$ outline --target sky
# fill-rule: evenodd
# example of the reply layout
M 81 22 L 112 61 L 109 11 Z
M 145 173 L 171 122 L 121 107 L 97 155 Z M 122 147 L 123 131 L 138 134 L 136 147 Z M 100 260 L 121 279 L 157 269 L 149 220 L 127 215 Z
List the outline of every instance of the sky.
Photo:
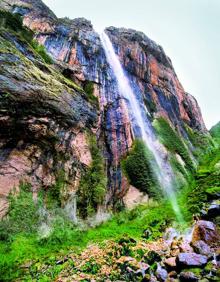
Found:
M 220 0 L 43 0 L 53 11 L 59 17 L 67 17 L 71 18 L 84 17 L 91 21 L 95 29 L 100 31 L 109 26 L 122 27 L 135 29 L 143 32 L 163 47 L 166 53 L 171 59 L 175 70 L 186 92 L 192 94 L 197 100 L 200 106 L 206 125 L 208 129 L 220 120 L 220 115 L 219 111 L 220 103 Z

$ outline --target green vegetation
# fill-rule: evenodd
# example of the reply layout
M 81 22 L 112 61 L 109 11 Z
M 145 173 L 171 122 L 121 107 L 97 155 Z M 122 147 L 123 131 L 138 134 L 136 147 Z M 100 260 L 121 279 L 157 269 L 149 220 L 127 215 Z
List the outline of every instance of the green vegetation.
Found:
M 0 27 L 1 27 L 12 30 L 13 31 L 17 33 L 28 42 L 31 42 L 33 38 L 33 32 L 23 26 L 22 22 L 22 18 L 17 14 L 13 14 L 9 12 L 0 10 Z
M 191 181 L 190 179 L 189 184 L 182 193 L 182 204 L 185 205 L 190 214 L 198 214 L 204 206 L 204 203 L 216 197 L 220 190 L 220 173 L 219 169 L 220 165 L 220 146 L 216 146 L 214 149 L 212 146 L 211 150 L 207 150 L 208 152 L 203 158 L 200 162 L 197 172 L 193 178 L 191 175 Z
M 61 207 L 62 203 L 63 193 L 64 195 L 66 184 L 66 180 L 65 173 L 62 169 L 57 176 L 56 179 L 56 183 L 51 187 L 49 187 L 48 191 L 43 191 L 43 196 L 45 199 L 45 203 L 47 208 Z
M 138 240 L 145 238 L 148 240 L 154 240 L 162 236 L 165 228 L 175 221 L 175 216 L 171 207 L 168 201 L 151 202 L 147 205 L 139 206 L 131 211 L 125 210 L 116 214 L 108 221 L 94 228 L 81 230 L 67 218 L 60 208 L 53 211 L 57 215 L 51 222 L 51 230 L 47 236 L 40 236 L 39 232 L 39 228 L 42 223 L 42 216 L 40 219 L 37 210 L 44 202 L 41 197 L 38 202 L 33 201 L 29 185 L 22 184 L 20 190 L 20 194 L 10 195 L 10 205 L 8 217 L 1 222 L 0 227 L 0 269 L 2 281 L 9 281 L 19 279 L 26 281 L 51 281 L 55 279 L 63 269 L 70 267 L 74 271 L 73 264 L 73 260 L 68 259 L 68 254 L 73 252 L 78 253 L 88 245 L 86 244 L 97 243 L 102 244 L 103 241 L 112 239 L 119 242 L 123 239 L 129 237 Z M 220 160 L 220 150 L 216 148 L 214 153 L 205 157 L 199 168 L 198 173 L 191 181 L 188 187 L 182 188 L 181 192 L 178 196 L 178 200 L 181 210 L 186 222 L 190 222 L 192 218 L 192 214 L 197 213 L 204 203 L 204 201 L 214 194 L 219 192 L 220 182 L 220 176 L 216 166 Z M 97 161 L 99 172 L 104 168 L 100 163 L 100 154 L 94 137 L 90 137 L 93 159 Z M 85 273 L 96 273 L 99 269 L 99 264 L 91 260 L 83 266 L 82 271 Z M 63 187 L 64 178 L 60 175 L 60 184 L 54 187 L 53 198 L 59 198 L 59 192 Z M 67 261 L 60 265 L 56 263 L 63 257 L 67 257 Z M 12 223 L 12 229 L 5 230 L 6 222 Z M 122 250 L 125 254 L 129 254 L 130 250 L 125 246 Z M 45 269 L 45 265 L 49 265 L 51 268 Z M 141 250 L 138 250 L 138 254 L 143 255 Z M 145 237 L 145 230 L 147 230 L 147 237 Z M 28 267 L 21 267 L 21 265 L 28 265 Z M 10 233 L 9 237 L 4 233 Z M 180 227 L 184 229 L 184 225 Z
M 84 90 L 86 92 L 88 100 L 90 100 L 88 101 L 92 103 L 90 104 L 93 104 L 98 107 L 99 104 L 98 99 L 94 94 L 94 82 L 90 81 L 88 81 L 85 83 Z
M 186 165 L 187 170 L 192 171 L 194 171 L 194 165 L 187 148 L 186 146 L 179 135 L 174 131 L 167 121 L 163 118 L 159 118 L 154 121 L 154 126 L 156 130 L 158 136 L 160 140 L 168 150 L 172 153 L 176 153 L 181 156 Z
M 44 46 L 39 44 L 36 40 L 33 39 L 34 35 L 32 31 L 27 28 L 23 26 L 22 19 L 19 14 L 13 14 L 9 12 L 5 11 L 0 11 L 0 26 L 16 33 L 20 38 L 24 40 L 31 45 L 31 46 L 39 56 L 43 59 L 45 63 L 50 64 L 54 63 L 53 62 L 52 58 L 48 55 Z
M 200 161 L 203 159 L 204 153 L 205 151 L 205 154 L 212 153 L 213 150 L 215 146 L 213 140 L 209 134 L 205 134 L 200 132 L 196 130 L 192 130 L 186 123 L 185 125 L 185 129 L 187 133 L 190 143 L 195 147 L 193 151 L 192 152 L 198 161 Z M 186 141 L 187 143 L 187 140 Z
M 0 222 L 0 240 L 11 241 L 14 235 L 18 233 L 24 232 L 28 234 L 35 232 L 38 224 L 39 218 L 37 211 L 39 207 L 38 204 L 33 201 L 33 197 L 30 185 L 21 183 L 19 188 L 20 192 L 13 191 L 9 196 L 9 208 L 8 215 L 5 219 Z
M 122 162 L 122 167 L 125 173 L 129 180 L 130 184 L 134 186 L 140 190 L 147 193 L 152 197 L 158 197 L 160 193 L 153 170 L 152 169 L 153 158 L 152 156 L 146 147 L 143 141 L 139 140 L 135 140 L 135 141 L 131 150 L 128 155 Z
M 210 133 L 212 137 L 218 140 L 219 143 L 220 141 L 220 122 L 217 123 L 217 124 L 210 129 Z
M 45 63 L 49 64 L 53 64 L 53 62 L 52 58 L 48 55 L 44 46 L 40 44 L 35 40 L 34 39 L 31 41 L 31 45 L 35 51 L 39 54 L 44 61 Z
M 163 202 L 159 205 L 153 203 L 148 206 L 140 206 L 131 211 L 124 211 L 113 216 L 112 219 L 95 228 L 81 231 L 69 221 L 59 218 L 53 226 L 53 230 L 48 237 L 41 238 L 37 232 L 33 230 L 32 233 L 26 233 L 25 230 L 20 229 L 17 234 L 14 234 L 10 242 L 0 241 L 0 269 L 2 281 L 10 281 L 19 278 L 25 281 L 33 281 L 34 278 L 40 281 L 51 281 L 71 262 L 67 261 L 64 265 L 57 265 L 56 261 L 70 252 L 78 252 L 88 244 L 95 243 L 100 243 L 108 239 L 119 240 L 129 236 L 140 240 L 144 230 L 148 229 L 150 233 L 149 241 L 162 236 L 165 229 L 175 218 L 169 203 Z M 98 271 L 99 265 L 91 261 L 92 262 L 85 265 L 85 272 L 89 272 L 94 273 Z M 41 270 L 49 263 L 50 269 L 46 272 Z M 27 197 L 23 194 L 19 199 L 23 201 Z M 33 206 L 27 206 L 28 210 L 32 210 Z M 26 268 L 20 265 L 30 265 Z
M 81 179 L 78 192 L 78 197 L 77 201 L 79 213 L 83 218 L 93 214 L 97 209 L 98 205 L 103 203 L 106 192 L 107 181 L 106 179 L 103 159 L 99 149 L 97 145 L 96 137 L 92 135 L 88 135 L 88 139 L 90 147 L 90 150 L 92 158 L 92 162 L 90 166 L 85 173 Z

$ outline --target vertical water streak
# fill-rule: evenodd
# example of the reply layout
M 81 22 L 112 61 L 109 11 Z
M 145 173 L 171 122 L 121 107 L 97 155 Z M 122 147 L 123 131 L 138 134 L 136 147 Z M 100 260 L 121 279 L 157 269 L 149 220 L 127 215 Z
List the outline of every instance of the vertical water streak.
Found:
M 154 133 L 150 122 L 147 117 L 146 108 L 144 112 L 132 88 L 126 75 L 125 74 L 118 57 L 115 52 L 114 48 L 107 34 L 104 32 L 100 34 L 100 38 L 106 55 L 107 60 L 116 78 L 120 95 L 121 97 L 125 99 L 131 110 L 130 116 L 131 120 L 134 118 L 136 123 L 139 128 L 141 137 L 145 143 L 147 147 L 152 153 L 154 157 L 156 165 L 152 163 L 152 167 L 154 171 L 156 177 L 161 187 L 170 200 L 173 209 L 179 222 L 182 222 L 183 220 L 177 201 L 174 190 L 175 180 L 174 174 L 170 165 L 167 160 L 167 156 L 162 147 L 160 143 L 157 139 Z

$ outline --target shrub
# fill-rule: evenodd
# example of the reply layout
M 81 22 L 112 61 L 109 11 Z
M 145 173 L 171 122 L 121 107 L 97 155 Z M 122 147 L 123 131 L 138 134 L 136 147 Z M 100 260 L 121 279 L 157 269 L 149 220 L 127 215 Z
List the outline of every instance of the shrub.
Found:
M 64 192 L 64 191 L 66 184 L 66 180 L 65 173 L 62 169 L 57 176 L 55 184 L 50 187 L 49 188 L 44 194 L 44 198 L 46 199 L 47 208 L 61 207 L 62 201 L 62 195 Z
M 53 62 L 52 58 L 48 55 L 46 50 L 44 46 L 40 44 L 35 40 L 32 40 L 31 45 L 35 51 L 39 54 L 44 61 L 44 62 L 48 64 L 52 64 Z
M 52 58 L 48 55 L 44 46 L 39 44 L 38 43 L 37 41 L 33 39 L 34 34 L 32 31 L 25 27 L 23 25 L 21 16 L 17 14 L 13 14 L 9 12 L 5 11 L 0 11 L 0 26 L 6 28 L 7 28 L 15 32 L 20 35 L 23 39 L 29 43 L 32 47 L 41 57 L 44 61 L 44 62 L 48 64 L 52 64 L 53 62 Z
M 93 104 L 98 107 L 99 104 L 98 99 L 94 94 L 94 83 L 92 81 L 88 81 L 85 83 L 84 90 L 86 92 L 88 100 Z
M 90 167 L 86 171 L 82 177 L 79 186 L 77 203 L 78 205 L 79 214 L 84 218 L 93 213 L 97 209 L 98 205 L 103 203 L 106 191 L 107 180 L 105 175 L 104 164 L 102 156 L 97 145 L 96 137 L 92 135 L 88 136 L 90 146 L 90 150 L 92 157 L 92 162 Z
M 164 145 L 170 152 L 179 154 L 185 163 L 188 170 L 193 171 L 194 169 L 194 165 L 190 155 L 186 146 L 182 140 L 178 133 L 176 133 L 166 120 L 163 118 L 159 118 L 154 122 L 154 126 L 156 130 L 158 136 L 161 141 Z
M 13 14 L 9 12 L 5 11 L 0 11 L 0 26 L 1 26 L 12 29 L 13 30 L 17 32 L 23 29 L 22 18 L 17 14 Z
M 122 168 L 129 180 L 130 184 L 134 186 L 140 190 L 147 193 L 151 196 L 153 197 L 157 197 L 159 193 L 159 188 L 158 188 L 154 173 L 152 168 L 152 164 L 153 158 L 148 150 L 145 145 L 143 141 L 139 140 L 135 140 L 135 141 L 131 150 L 128 155 L 122 162 Z
M 17 14 L 13 14 L 9 12 L 5 11 L 0 11 L 0 26 L 6 28 L 7 28 L 15 32 L 20 34 L 26 41 L 30 43 L 32 41 L 33 37 L 33 32 L 27 28 L 23 26 L 22 20 L 21 16 Z
M 13 236 L 19 233 L 25 232 L 30 234 L 36 231 L 39 223 L 38 204 L 33 201 L 33 195 L 31 191 L 31 187 L 29 184 L 21 183 L 19 187 L 19 193 L 12 192 L 9 196 L 9 208 L 7 217 L 0 222 L 0 236 L 1 240 L 11 240 Z
M 217 124 L 213 126 L 210 130 L 210 133 L 213 138 L 216 138 L 220 140 L 220 122 L 217 123 Z

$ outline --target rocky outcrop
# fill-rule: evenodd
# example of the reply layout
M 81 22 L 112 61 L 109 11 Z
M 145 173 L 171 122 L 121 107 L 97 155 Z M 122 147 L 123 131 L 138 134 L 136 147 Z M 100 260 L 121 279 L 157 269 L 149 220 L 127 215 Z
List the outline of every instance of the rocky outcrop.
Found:
M 89 97 L 90 92 L 98 98 L 99 104 L 99 117 L 96 125 L 98 129 L 96 133 L 106 161 L 106 169 L 108 177 L 108 186 L 109 190 L 107 201 L 114 202 L 124 197 L 129 188 L 128 182 L 122 174 L 121 165 L 121 160 L 131 148 L 134 138 L 138 136 L 138 129 L 131 127 L 132 116 L 124 100 L 120 97 L 116 81 L 111 69 L 108 64 L 98 35 L 90 22 L 82 18 L 71 20 L 67 18 L 59 19 L 45 6 L 41 0 L 32 1 L 26 0 L 1 1 L 0 7 L 9 10 L 14 13 L 19 13 L 23 18 L 23 23 L 35 32 L 35 38 L 46 47 L 47 51 L 54 59 L 56 71 L 86 90 Z M 134 30 L 110 27 L 106 29 L 128 77 L 134 91 L 143 106 L 147 108 L 149 120 L 159 117 L 165 117 L 174 128 L 190 143 L 185 126 L 204 134 L 206 130 L 199 107 L 195 99 L 185 92 L 176 75 L 170 59 L 166 55 L 162 48 L 142 33 Z M 90 107 L 82 106 L 81 95 L 68 102 L 69 96 L 60 88 L 52 87 L 57 93 L 64 92 L 62 101 L 56 97 L 48 99 L 41 95 L 41 100 L 35 101 L 40 104 L 39 111 L 49 114 L 45 115 L 53 120 L 54 116 L 73 129 L 78 128 L 77 122 L 82 118 L 81 129 L 86 123 L 90 128 L 94 118 L 90 115 Z M 47 76 L 46 80 L 54 75 L 49 68 L 38 63 L 42 77 Z M 69 128 L 65 131 L 66 135 L 72 134 Z M 26 90 L 23 96 L 27 100 Z M 33 104 L 29 104 L 30 111 Z M 81 105 L 85 113 L 81 112 Z
M 195 224 L 192 240 L 193 243 L 201 240 L 211 245 L 216 244 L 220 239 L 219 234 L 217 228 L 214 223 L 210 221 L 200 220 Z
M 78 185 L 81 173 L 85 166 L 89 164 L 91 158 L 87 142 L 85 138 L 85 130 L 95 126 L 97 118 L 97 109 L 89 103 L 83 91 L 76 85 L 61 75 L 51 66 L 46 65 L 43 61 L 28 44 L 18 37 L 5 30 L 0 30 L 0 62 L 1 66 L 0 73 L 0 165 L 0 204 L 1 208 L 0 215 L 4 214 L 7 203 L 6 198 L 12 187 L 18 187 L 20 181 L 26 181 L 31 183 L 35 192 L 41 187 L 47 188 L 54 184 L 60 173 L 64 171 L 67 182 L 67 193 L 68 189 L 74 190 Z

